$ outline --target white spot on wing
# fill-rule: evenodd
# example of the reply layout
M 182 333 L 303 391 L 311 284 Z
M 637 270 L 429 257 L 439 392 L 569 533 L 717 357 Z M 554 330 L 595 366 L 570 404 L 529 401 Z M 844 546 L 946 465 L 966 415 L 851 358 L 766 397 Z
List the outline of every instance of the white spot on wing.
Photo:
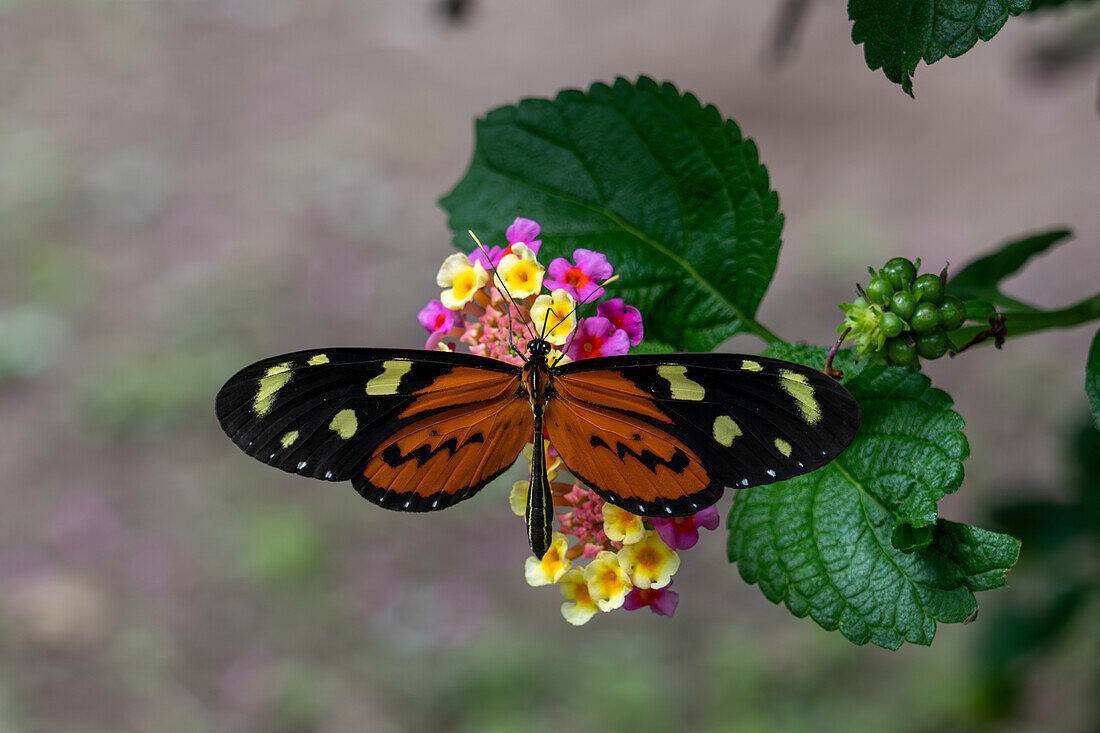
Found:
M 297 464 L 297 469 L 300 470 L 306 467 L 307 463 L 306 461 L 302 461 Z
M 773 469 L 769 469 L 765 472 L 771 477 L 776 477 L 776 473 Z

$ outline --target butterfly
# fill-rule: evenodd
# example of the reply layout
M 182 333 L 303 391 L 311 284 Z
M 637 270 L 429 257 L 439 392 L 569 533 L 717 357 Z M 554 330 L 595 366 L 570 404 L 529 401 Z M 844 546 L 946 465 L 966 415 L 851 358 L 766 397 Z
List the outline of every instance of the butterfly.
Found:
M 550 362 L 551 343 L 533 337 L 522 366 L 470 354 L 437 351 L 369 348 L 339 348 L 301 351 L 265 359 L 245 367 L 227 381 L 216 397 L 216 415 L 224 431 L 246 454 L 282 470 L 323 480 L 348 481 L 367 500 L 389 509 L 414 512 L 441 510 L 469 498 L 509 468 L 528 443 L 534 443 L 526 516 L 529 545 L 540 559 L 551 543 L 553 505 L 543 443 L 548 439 L 571 474 L 607 501 L 640 516 L 689 516 L 717 502 L 726 487 L 744 488 L 783 480 L 817 469 L 838 456 L 852 440 L 861 422 L 858 403 L 838 382 L 812 367 L 760 356 L 716 353 L 612 356 L 559 364 Z

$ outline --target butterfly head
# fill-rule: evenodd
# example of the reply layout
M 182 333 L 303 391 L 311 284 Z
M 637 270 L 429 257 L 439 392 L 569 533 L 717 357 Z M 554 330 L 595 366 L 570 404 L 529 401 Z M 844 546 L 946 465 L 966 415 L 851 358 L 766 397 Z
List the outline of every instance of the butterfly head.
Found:
M 551 344 L 547 340 L 535 338 L 529 341 L 527 348 L 529 354 L 534 357 L 544 360 L 550 352 L 552 348 Z

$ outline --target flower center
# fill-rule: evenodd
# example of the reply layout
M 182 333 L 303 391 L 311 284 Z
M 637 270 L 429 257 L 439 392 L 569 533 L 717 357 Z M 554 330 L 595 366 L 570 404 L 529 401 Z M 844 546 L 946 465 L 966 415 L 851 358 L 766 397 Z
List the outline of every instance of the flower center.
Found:
M 637 556 L 639 566 L 652 570 L 660 564 L 661 559 L 655 551 L 651 547 L 647 547 L 640 550 Z
M 577 267 L 571 267 L 564 276 L 564 281 L 575 288 L 581 287 L 585 285 L 589 282 L 590 278 L 584 271 Z
M 508 274 L 508 278 L 513 288 L 520 289 L 524 289 L 530 286 L 534 275 L 534 268 L 530 263 L 524 262 L 519 262 L 511 268 Z
M 466 299 L 477 286 L 477 277 L 475 272 L 471 269 L 460 274 L 455 280 L 453 288 L 455 297 L 460 300 Z

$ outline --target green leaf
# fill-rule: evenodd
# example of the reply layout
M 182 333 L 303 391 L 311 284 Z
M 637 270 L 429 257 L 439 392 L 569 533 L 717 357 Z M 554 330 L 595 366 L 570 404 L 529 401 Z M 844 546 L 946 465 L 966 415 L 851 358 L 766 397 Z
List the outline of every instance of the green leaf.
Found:
M 999 586 L 1018 555 L 1019 542 L 1009 536 L 938 519 L 936 501 L 960 486 L 968 445 L 961 431 L 963 423 L 946 394 L 930 387 L 929 379 L 908 369 L 855 363 L 850 350 L 841 351 L 834 365 L 846 372 L 845 384 L 859 402 L 863 413 L 861 429 L 850 447 L 835 461 L 813 473 L 773 485 L 738 491 L 729 519 L 728 555 L 748 582 L 757 583 L 772 602 L 784 602 L 797 617 L 810 616 L 827 630 L 839 629 L 850 641 L 897 649 L 903 642 L 931 644 L 938 622 L 961 622 L 978 608 L 973 593 Z M 823 367 L 824 349 L 783 344 L 768 348 L 767 355 Z
M 1100 330 L 1094 337 L 1087 359 L 1085 389 L 1091 408 L 1094 421 L 1098 429 L 1100 429 Z
M 855 43 L 863 43 L 866 62 L 872 70 L 881 68 L 890 81 L 901 84 L 904 91 L 912 97 L 912 77 L 920 60 L 930 65 L 946 55 L 955 58 L 970 50 L 978 40 L 988 41 L 999 31 L 1010 15 L 1017 15 L 1030 7 L 1030 0 L 849 0 L 849 17 L 853 21 L 852 36 Z
M 1032 235 L 1007 243 L 994 252 L 974 260 L 948 280 L 947 292 L 963 299 L 984 299 L 1002 307 L 1024 310 L 1036 309 L 1006 296 L 1001 292 L 999 287 L 1002 280 L 1018 271 L 1031 259 L 1072 236 L 1072 230 L 1058 229 Z
M 621 277 L 612 292 L 642 310 L 647 336 L 682 350 L 707 351 L 735 333 L 750 331 L 770 341 L 776 338 L 755 320 L 755 313 L 775 271 L 783 219 L 755 144 L 712 106 L 702 106 L 694 96 L 641 76 L 636 85 L 620 78 L 611 86 L 596 83 L 588 91 L 564 90 L 553 99 L 524 99 L 518 105 L 496 108 L 476 123 L 476 146 L 468 171 L 451 192 L 442 198 L 457 247 L 468 252 L 473 246 L 466 229 L 473 230 L 488 246 L 504 243 L 504 232 L 516 215 L 536 220 L 542 226 L 540 260 L 547 263 L 559 256 L 570 258 L 575 247 L 604 252 Z

